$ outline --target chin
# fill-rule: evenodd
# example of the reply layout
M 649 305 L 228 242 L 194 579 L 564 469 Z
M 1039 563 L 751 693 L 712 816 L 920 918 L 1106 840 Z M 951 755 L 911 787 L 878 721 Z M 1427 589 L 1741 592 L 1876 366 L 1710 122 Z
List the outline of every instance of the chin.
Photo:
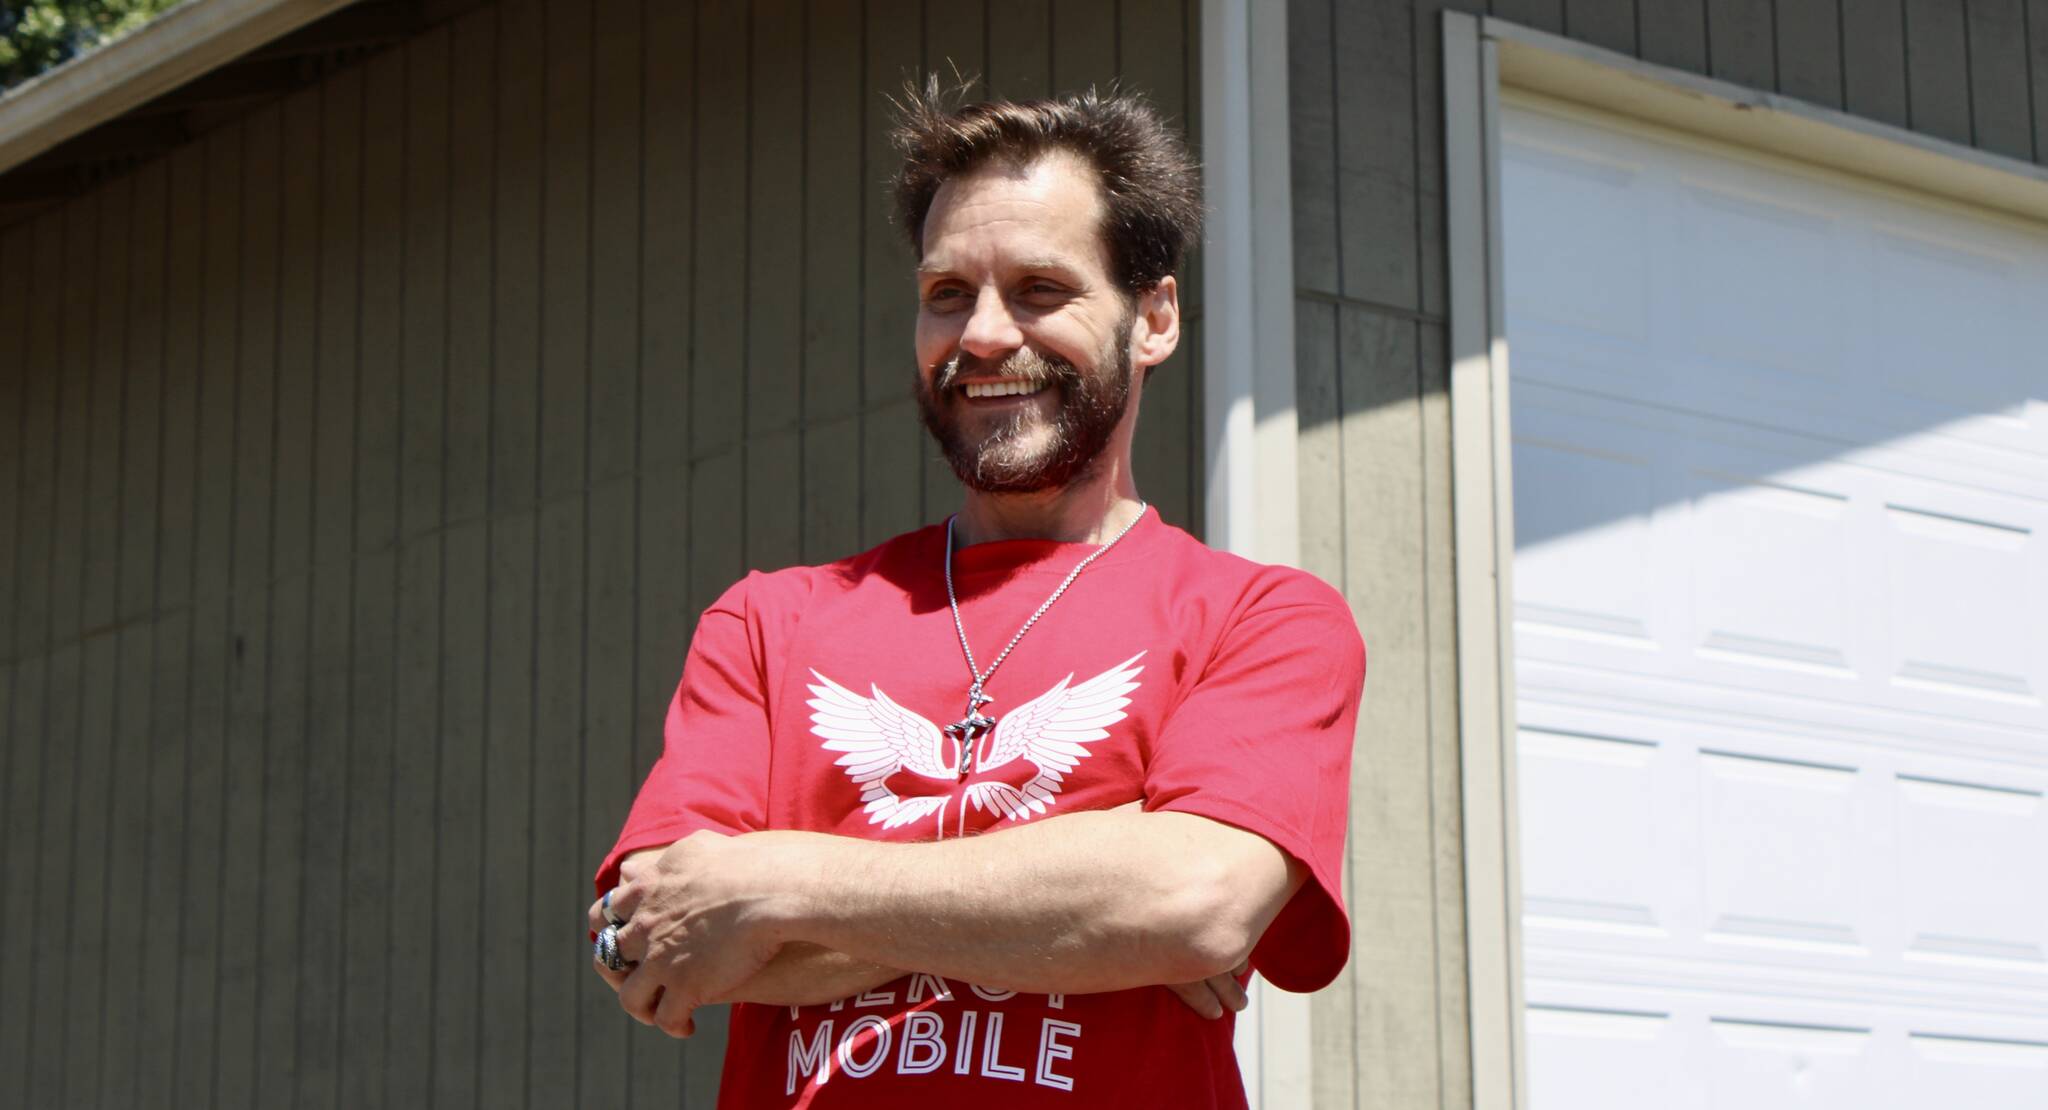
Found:
M 1023 459 L 1008 460 L 1002 465 L 981 460 L 964 460 L 953 463 L 956 475 L 969 488 L 981 493 L 998 494 L 1025 494 L 1060 490 L 1084 481 L 1096 473 L 1102 457 L 1100 452 L 1081 462 L 1071 462 L 1042 449 Z

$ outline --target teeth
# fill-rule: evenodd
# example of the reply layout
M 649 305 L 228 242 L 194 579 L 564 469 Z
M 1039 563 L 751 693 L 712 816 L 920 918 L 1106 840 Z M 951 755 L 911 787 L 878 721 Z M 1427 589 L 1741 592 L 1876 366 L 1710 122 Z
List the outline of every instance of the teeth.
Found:
M 965 386 L 965 394 L 971 398 L 984 398 L 1015 395 L 1028 395 L 1036 392 L 1043 388 L 1041 384 L 1018 381 L 1001 381 L 990 383 L 970 383 Z

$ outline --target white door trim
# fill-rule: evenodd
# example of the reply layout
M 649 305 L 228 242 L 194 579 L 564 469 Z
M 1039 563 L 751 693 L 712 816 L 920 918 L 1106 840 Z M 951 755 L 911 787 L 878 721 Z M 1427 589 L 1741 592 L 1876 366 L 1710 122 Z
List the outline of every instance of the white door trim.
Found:
M 1297 424 L 1295 401 L 1294 293 L 1285 5 L 1247 0 L 1201 0 L 1201 151 L 1207 208 L 1202 324 L 1206 538 L 1208 545 L 1266 563 L 1299 565 Z M 1251 1106 L 1258 1110 L 1290 1110 L 1310 1104 L 1312 1059 L 1309 997 L 1277 991 L 1255 978 L 1249 1008 L 1237 1017 L 1236 1047 Z
M 1485 37 L 1481 19 L 1446 11 L 1444 26 L 1445 133 L 1453 510 L 1468 989 L 1474 1110 L 1519 1110 L 1527 1106 L 1520 943 L 1520 904 L 1515 787 L 1511 575 L 1514 551 L 1510 461 L 1507 436 L 1508 372 L 1502 301 L 1499 176 L 1499 64 L 1497 44 Z
M 1202 159 L 1207 218 L 1202 319 L 1205 423 L 1207 543 L 1263 562 L 1295 565 L 1299 562 L 1297 424 L 1294 392 L 1294 293 L 1285 6 L 1237 0 L 1202 0 Z

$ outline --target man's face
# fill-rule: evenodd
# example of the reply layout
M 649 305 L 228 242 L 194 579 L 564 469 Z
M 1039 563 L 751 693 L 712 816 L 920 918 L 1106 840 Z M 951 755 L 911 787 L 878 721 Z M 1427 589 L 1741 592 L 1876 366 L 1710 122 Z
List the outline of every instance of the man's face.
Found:
M 921 415 L 963 483 L 982 492 L 1027 492 L 1063 487 L 1083 475 L 1109 444 L 1125 411 L 1131 384 L 1132 300 L 1114 283 L 1107 246 L 1101 235 L 1102 201 L 1090 170 L 1072 156 L 1054 154 L 1022 167 L 994 165 L 941 186 L 925 219 L 919 281 L 920 305 L 916 335 L 917 393 Z

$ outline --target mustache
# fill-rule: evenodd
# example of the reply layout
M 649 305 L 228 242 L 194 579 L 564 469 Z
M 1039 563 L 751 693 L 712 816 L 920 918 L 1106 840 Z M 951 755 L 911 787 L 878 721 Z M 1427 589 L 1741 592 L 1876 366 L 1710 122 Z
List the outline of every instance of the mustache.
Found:
M 966 376 L 1015 378 L 1034 384 L 1069 385 L 1080 381 L 1080 371 L 1070 362 L 1057 356 L 1048 357 L 1022 346 L 997 363 L 959 350 L 937 369 L 932 388 L 940 394 L 953 387 L 959 379 Z

